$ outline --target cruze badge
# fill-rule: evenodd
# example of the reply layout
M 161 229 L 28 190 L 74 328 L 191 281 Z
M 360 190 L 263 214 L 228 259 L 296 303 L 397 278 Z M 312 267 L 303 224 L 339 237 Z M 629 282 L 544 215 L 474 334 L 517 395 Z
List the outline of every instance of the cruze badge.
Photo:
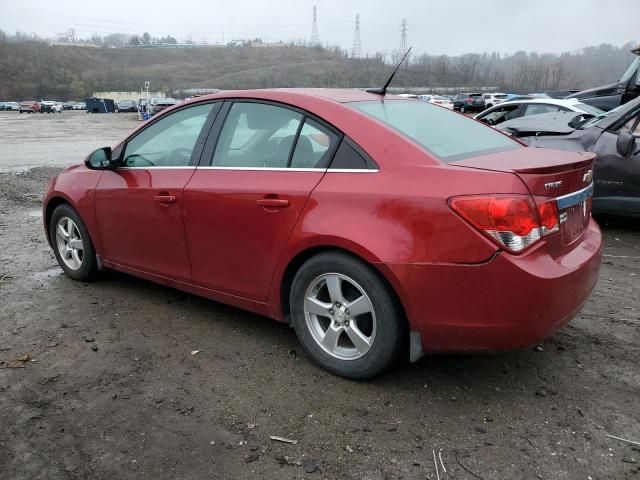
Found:
M 583 183 L 591 183 L 593 177 L 592 170 L 588 170 L 583 176 Z
M 560 188 L 562 185 L 562 181 L 554 181 L 556 182 L 552 182 L 546 183 L 544 185 L 545 189 L 547 189 Z

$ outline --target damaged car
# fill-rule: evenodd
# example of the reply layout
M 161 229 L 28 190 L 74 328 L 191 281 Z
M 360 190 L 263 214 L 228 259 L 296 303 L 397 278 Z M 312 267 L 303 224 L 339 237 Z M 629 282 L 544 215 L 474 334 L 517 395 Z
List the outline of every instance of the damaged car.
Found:
M 624 104 L 640 96 L 640 43 L 630 51 L 637 56 L 631 63 L 618 81 L 613 83 L 578 92 L 567 97 L 576 99 L 607 111 Z
M 636 217 L 640 217 L 640 97 L 628 103 L 598 116 L 568 112 L 550 113 L 519 118 L 501 123 L 497 128 L 529 146 L 579 152 L 591 152 L 597 155 L 594 167 L 594 181 L 593 212 L 597 214 L 611 214 Z
M 536 98 L 534 99 L 523 99 L 504 102 L 491 108 L 489 108 L 478 114 L 474 118 L 490 125 L 494 126 L 506 121 L 521 117 L 538 115 L 546 113 L 561 112 L 574 112 L 591 114 L 595 116 L 604 113 L 604 111 L 595 107 L 583 103 L 575 99 L 566 99 Z

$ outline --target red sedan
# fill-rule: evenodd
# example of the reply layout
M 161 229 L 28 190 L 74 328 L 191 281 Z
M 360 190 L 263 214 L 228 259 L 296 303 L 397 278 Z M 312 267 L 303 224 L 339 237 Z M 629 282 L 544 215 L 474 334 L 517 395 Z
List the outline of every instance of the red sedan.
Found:
M 88 280 L 103 268 L 118 270 L 290 323 L 309 354 L 322 366 L 345 377 L 366 378 L 382 372 L 408 353 L 412 361 L 427 352 L 496 351 L 526 347 L 549 336 L 576 316 L 597 282 L 602 251 L 601 232 L 591 219 L 592 155 L 528 148 L 487 126 L 436 105 L 396 97 L 349 90 L 302 89 L 225 92 L 181 103 L 145 123 L 115 148 L 97 149 L 83 164 L 71 167 L 50 181 L 44 202 L 44 221 L 48 239 L 63 270 L 73 279 Z

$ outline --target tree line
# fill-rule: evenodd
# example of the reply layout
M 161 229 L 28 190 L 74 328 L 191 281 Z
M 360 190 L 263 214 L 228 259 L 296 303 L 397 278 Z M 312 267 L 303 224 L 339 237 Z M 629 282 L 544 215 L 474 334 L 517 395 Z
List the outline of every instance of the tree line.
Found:
M 231 47 L 214 46 L 187 48 L 128 48 L 121 43 L 119 47 L 111 43 L 118 41 L 131 45 L 132 36 L 117 38 L 118 33 L 101 37 L 101 43 L 81 42 L 71 45 L 47 41 L 24 34 L 8 35 L 0 30 L 0 100 L 43 99 L 82 99 L 97 91 L 138 91 L 147 79 L 152 82 L 152 90 L 163 90 L 170 94 L 181 89 L 199 87 L 230 89 L 282 87 L 368 87 L 381 85 L 390 72 L 392 64 L 400 52 L 383 52 L 357 59 L 350 58 L 347 52 L 337 47 L 313 47 L 290 43 L 278 47 L 261 44 L 258 39 Z M 617 80 L 635 56 L 629 52 L 633 44 L 619 46 L 605 44 L 557 54 L 518 51 L 510 56 L 497 53 L 468 54 L 456 56 L 422 54 L 414 56 L 398 72 L 393 85 L 397 87 L 451 88 L 463 90 L 468 88 L 491 87 L 501 91 L 524 93 L 548 90 L 588 88 Z M 142 34 L 139 40 L 143 42 L 174 43 L 166 38 L 153 39 Z M 71 31 L 70 38 L 78 37 Z

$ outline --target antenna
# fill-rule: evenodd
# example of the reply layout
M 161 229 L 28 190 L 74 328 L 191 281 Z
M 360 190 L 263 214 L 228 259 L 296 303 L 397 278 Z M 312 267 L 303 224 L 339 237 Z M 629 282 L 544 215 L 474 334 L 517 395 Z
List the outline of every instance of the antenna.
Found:
M 362 55 L 362 46 L 360 36 L 360 17 L 358 13 L 355 18 L 355 29 L 354 40 L 351 54 L 352 58 L 360 58 Z
M 386 95 L 387 89 L 394 77 L 399 68 L 404 61 L 410 53 L 412 46 L 406 52 L 398 64 L 395 68 L 385 84 L 382 88 L 377 88 L 365 90 L 369 93 L 372 93 L 382 95 L 382 96 Z
M 316 46 L 320 45 L 317 22 L 317 10 L 315 5 L 313 8 L 313 21 L 311 37 L 311 42 L 310 42 L 312 46 Z

